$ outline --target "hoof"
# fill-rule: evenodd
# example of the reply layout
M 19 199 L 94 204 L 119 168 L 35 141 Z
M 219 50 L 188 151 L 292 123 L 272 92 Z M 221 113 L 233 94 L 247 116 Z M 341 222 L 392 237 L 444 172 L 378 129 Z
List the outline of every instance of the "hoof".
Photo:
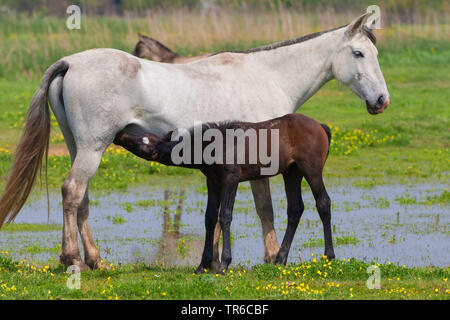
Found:
M 216 274 L 220 276 L 221 276 L 225 275 L 227 271 L 228 265 L 225 265 L 221 264 L 217 270 Z
M 106 262 L 99 258 L 98 259 L 91 261 L 86 261 L 86 263 L 90 268 L 95 269 L 102 269 L 111 270 L 111 267 Z
M 61 257 L 60 260 L 60 262 L 68 268 L 69 268 L 73 266 L 78 267 L 73 269 L 72 268 L 72 273 L 76 273 L 86 271 L 91 270 L 91 267 L 89 266 L 80 259 L 66 259 Z
M 325 257 L 326 256 L 328 260 L 332 260 L 335 259 L 335 253 L 333 252 L 328 252 L 330 253 L 325 253 Z
M 210 265 L 210 269 L 214 271 L 217 271 L 218 270 L 220 265 L 220 261 L 218 260 L 213 260 Z
M 198 275 L 198 274 L 202 274 L 207 273 L 210 271 L 210 270 L 211 269 L 206 266 L 202 264 L 200 264 L 194 272 L 194 273 Z
M 266 253 L 264 257 L 264 263 L 272 264 L 276 264 L 277 262 L 277 257 L 278 253 L 270 254 Z
M 226 274 L 226 270 L 222 269 L 220 272 L 219 270 L 215 273 L 219 276 L 224 276 Z
M 287 264 L 287 260 L 286 258 L 282 258 L 277 256 L 277 258 L 275 260 L 274 264 L 280 264 L 285 265 Z
M 280 249 L 276 235 L 274 230 L 273 229 L 265 236 L 264 241 L 264 262 L 274 264 L 275 262 Z

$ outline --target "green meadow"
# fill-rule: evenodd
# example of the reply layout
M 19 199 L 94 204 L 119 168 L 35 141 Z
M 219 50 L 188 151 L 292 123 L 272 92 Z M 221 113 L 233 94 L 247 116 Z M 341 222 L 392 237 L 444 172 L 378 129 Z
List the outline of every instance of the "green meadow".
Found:
M 324 174 L 326 184 L 351 183 L 354 187 L 369 188 L 382 184 L 448 183 L 450 176 L 449 152 L 450 44 L 448 37 L 448 22 L 438 19 L 415 25 L 394 24 L 376 32 L 378 39 L 379 60 L 391 97 L 391 104 L 382 115 L 369 115 L 364 104 L 350 90 L 332 80 L 297 111 L 331 126 L 333 138 Z M 330 262 L 320 258 L 307 262 L 286 266 L 256 265 L 248 269 L 234 265 L 224 278 L 209 274 L 196 276 L 192 274 L 193 267 L 179 267 L 171 268 L 154 265 L 113 265 L 111 270 L 98 270 L 81 274 L 81 290 L 69 290 L 66 286 L 68 275 L 63 267 L 53 263 L 38 265 L 25 261 L 16 261 L 3 251 L 0 257 L 0 299 L 288 299 L 449 299 L 448 279 L 449 268 L 411 268 L 390 264 L 376 265 L 381 271 L 381 288 L 371 290 L 366 287 L 368 262 L 338 260 Z M 229 14 L 220 21 L 234 27 L 220 28 L 197 16 L 199 22 L 206 26 L 202 34 L 195 34 L 192 25 L 196 14 L 187 13 L 184 23 L 192 28 L 180 30 L 176 25 L 177 15 L 164 14 L 154 17 L 131 19 L 87 17 L 82 31 L 67 32 L 61 18 L 33 18 L 22 21 L 0 19 L 0 191 L 4 186 L 16 145 L 20 137 L 28 106 L 46 68 L 54 61 L 66 55 L 93 47 L 112 47 L 131 52 L 137 39 L 136 33 L 140 31 L 162 40 L 181 54 L 191 55 L 222 50 L 240 50 L 326 28 L 318 22 L 308 29 L 291 29 L 279 22 L 277 14 L 272 21 L 263 14 L 267 25 L 274 26 L 276 31 L 264 34 L 252 17 Z M 119 148 L 110 147 L 89 187 L 99 192 L 126 191 L 129 186 L 170 181 L 198 181 L 202 176 L 194 171 L 145 162 Z M 64 141 L 53 118 L 52 123 L 51 154 L 48 160 L 48 179 L 50 188 L 59 188 L 70 169 L 70 159 L 65 153 Z M 450 200 L 446 189 L 441 195 L 428 199 L 402 198 L 397 200 L 405 205 L 424 202 L 437 203 L 448 209 Z M 8 225 L 1 232 L 51 231 L 58 230 L 58 225 Z M 321 239 L 312 239 L 306 246 L 322 246 Z M 356 243 L 358 238 L 340 238 L 341 243 Z M 343 16 L 335 18 L 335 26 L 349 21 Z M 120 224 L 124 218 L 115 216 L 110 223 Z M 48 248 L 56 257 L 59 247 Z M 43 249 L 36 244 L 30 251 Z M 390 206 L 381 199 L 380 206 Z M 230 37 L 235 29 L 237 38 Z M 133 210 L 125 204 L 123 210 Z M 190 36 L 182 38 L 183 31 Z M 37 183 L 36 194 L 41 190 Z M 246 25 L 242 32 L 236 30 Z
M 74 278 L 70 276 L 62 266 L 54 267 L 48 265 L 36 266 L 26 261 L 14 261 L 3 251 L 0 260 L 0 299 L 107 299 L 111 300 L 128 299 L 260 299 L 317 299 L 397 299 L 419 299 L 448 300 L 450 292 L 448 286 L 449 268 L 410 268 L 389 263 L 383 265 L 358 261 L 353 259 L 328 261 L 322 257 L 315 257 L 310 261 L 286 266 L 266 265 L 256 265 L 248 269 L 241 267 L 231 267 L 225 276 L 218 276 L 209 273 L 194 275 L 191 267 L 164 267 L 155 265 L 133 264 L 116 266 L 111 264 L 111 270 L 98 270 L 81 273 L 80 278 L 80 290 L 68 289 L 67 283 L 73 284 Z M 379 271 L 379 286 L 368 277 Z

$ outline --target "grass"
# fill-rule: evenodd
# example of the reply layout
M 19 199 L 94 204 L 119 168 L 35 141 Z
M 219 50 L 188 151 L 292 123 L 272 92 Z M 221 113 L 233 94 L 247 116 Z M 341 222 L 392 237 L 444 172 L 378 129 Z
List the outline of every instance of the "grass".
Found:
M 6 224 L 1 228 L 2 232 L 39 232 L 60 231 L 62 228 L 62 226 L 58 224 L 41 224 L 19 223 L 9 223 L 11 224 Z
M 409 268 L 388 263 L 383 265 L 358 261 L 354 259 L 330 261 L 320 258 L 314 258 L 310 262 L 286 266 L 256 265 L 249 269 L 243 267 L 231 268 L 224 277 L 219 277 L 209 273 L 193 275 L 193 267 L 176 267 L 172 268 L 140 264 L 119 266 L 111 265 L 111 270 L 98 270 L 82 273 L 80 278 L 81 286 L 80 290 L 69 290 L 66 285 L 69 277 L 62 266 L 53 267 L 48 265 L 36 266 L 24 261 L 14 261 L 3 251 L 0 260 L 0 299 L 190 299 L 194 298 L 199 299 L 440 299 L 449 300 L 450 292 L 448 285 L 449 268 Z M 369 266 L 380 269 L 380 289 L 368 289 L 366 283 L 371 273 L 367 272 Z
M 448 184 L 450 172 L 449 159 L 449 121 L 448 94 L 450 87 L 450 44 L 447 22 L 439 14 L 429 16 L 412 25 L 394 23 L 378 33 L 379 60 L 391 95 L 391 105 L 382 115 L 371 116 L 356 96 L 335 81 L 330 82 L 298 110 L 332 127 L 333 139 L 324 174 L 326 183 L 350 183 L 358 187 L 373 187 L 380 184 L 437 182 Z M 191 299 L 355 299 L 449 299 L 448 268 L 408 268 L 391 264 L 381 265 L 381 290 L 369 290 L 366 286 L 368 263 L 356 260 L 327 262 L 320 260 L 284 267 L 256 265 L 249 269 L 235 268 L 224 277 L 207 274 L 193 277 L 192 268 L 173 268 L 144 265 L 113 266 L 113 271 L 99 270 L 82 274 L 82 290 L 68 290 L 66 284 L 68 275 L 62 266 L 34 266 L 26 262 L 12 261 L 5 252 L 0 259 L 0 299 Z M 64 28 L 64 20 L 56 18 L 12 20 L 8 18 L 0 20 L 0 156 L 0 190 L 3 189 L 14 151 L 22 131 L 22 124 L 34 91 L 38 88 L 43 71 L 54 61 L 65 55 L 93 47 L 113 47 L 130 52 L 135 44 L 137 31 L 142 31 L 159 39 L 182 54 L 194 54 L 224 50 L 239 50 L 345 24 L 358 13 L 340 14 L 327 21 L 320 11 L 310 15 L 282 10 L 276 13 L 225 13 L 214 20 L 194 12 L 181 12 L 160 13 L 144 18 L 130 19 L 86 17 L 81 32 L 70 32 Z M 201 178 L 200 174 L 192 170 L 168 167 L 146 162 L 118 148 L 110 148 L 105 154 L 98 171 L 90 184 L 90 189 L 103 192 L 123 190 L 132 185 L 159 181 L 188 184 Z M 53 154 L 49 159 L 49 186 L 58 189 L 70 170 L 69 156 Z M 394 201 L 403 205 L 449 205 L 448 189 L 439 194 L 418 199 L 404 195 Z M 60 230 L 58 225 L 9 224 L 2 229 L 6 232 Z M 110 223 L 120 224 L 126 222 L 126 215 L 135 208 L 164 204 L 159 202 L 121 203 L 124 216 L 110 216 Z M 64 150 L 63 140 L 54 120 L 50 147 Z M 377 206 L 388 208 L 390 202 L 378 197 L 373 200 Z M 356 237 L 343 237 L 341 244 L 357 243 Z M 43 249 L 38 245 L 24 249 L 40 253 Z M 186 244 L 180 241 L 177 251 L 186 253 Z M 49 248 L 55 254 L 60 247 Z M 199 187 L 198 192 L 203 193 L 207 190 Z M 392 241 L 398 241 L 393 232 Z
M 344 245 L 348 245 L 357 244 L 361 241 L 360 240 L 353 236 L 344 236 L 342 237 L 334 237 L 333 242 L 333 243 L 336 247 Z M 324 241 L 322 238 L 316 239 L 312 238 L 303 244 L 303 247 L 323 247 L 324 245 Z

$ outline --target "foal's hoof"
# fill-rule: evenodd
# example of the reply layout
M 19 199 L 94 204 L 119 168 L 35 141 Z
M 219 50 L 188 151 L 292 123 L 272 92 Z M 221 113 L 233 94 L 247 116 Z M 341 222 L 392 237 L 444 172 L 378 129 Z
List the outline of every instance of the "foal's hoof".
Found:
M 216 273 L 217 275 L 222 276 L 226 274 L 228 266 L 224 265 L 221 264 L 218 269 Z
M 328 260 L 333 260 L 335 259 L 335 255 L 334 252 L 329 252 L 331 253 L 325 253 L 325 257 L 326 256 Z
M 281 264 L 286 265 L 287 263 L 287 256 L 281 253 L 278 253 L 275 259 L 275 264 Z
M 203 274 L 208 272 L 209 270 L 210 269 L 202 264 L 200 264 L 194 272 L 194 273 L 198 275 L 199 274 Z

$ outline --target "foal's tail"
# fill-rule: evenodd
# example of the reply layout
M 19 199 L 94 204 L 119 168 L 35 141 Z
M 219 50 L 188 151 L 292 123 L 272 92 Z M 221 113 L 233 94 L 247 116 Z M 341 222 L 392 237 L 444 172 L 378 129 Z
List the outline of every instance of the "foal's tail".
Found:
M 16 150 L 10 174 L 4 191 L 0 199 L 0 228 L 6 219 L 10 222 L 16 217 L 26 201 L 31 191 L 38 172 L 42 170 L 42 162 L 44 155 L 47 162 L 50 134 L 50 116 L 49 107 L 47 102 L 49 86 L 54 78 L 58 75 L 66 72 L 70 66 L 67 62 L 60 60 L 48 68 L 43 77 L 40 88 L 35 92 L 30 105 L 27 116 L 24 131 Z M 47 179 L 47 164 L 45 167 L 45 176 Z
M 329 153 L 329 149 L 331 141 L 331 139 L 332 137 L 330 128 L 325 124 L 321 124 L 322 127 L 326 133 L 328 138 L 328 151 L 327 156 Z

